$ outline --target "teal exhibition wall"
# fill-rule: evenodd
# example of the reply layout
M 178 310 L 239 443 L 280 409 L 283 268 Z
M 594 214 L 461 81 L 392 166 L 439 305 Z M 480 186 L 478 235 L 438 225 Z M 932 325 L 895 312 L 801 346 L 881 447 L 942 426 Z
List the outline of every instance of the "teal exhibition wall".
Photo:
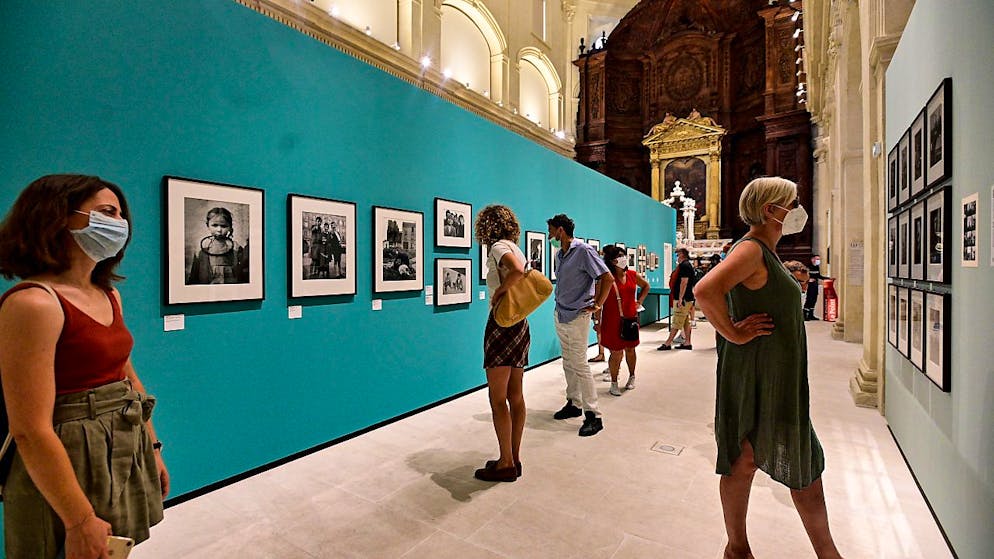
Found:
M 885 415 L 917 479 L 959 558 L 990 557 L 994 542 L 994 370 L 989 349 L 994 345 L 994 271 L 991 267 L 991 211 L 994 176 L 991 155 L 994 138 L 994 75 L 989 68 L 994 39 L 990 32 L 994 19 L 994 4 L 988 0 L 921 0 L 917 1 L 886 75 L 886 150 L 894 146 L 943 79 L 952 77 L 952 142 L 953 168 L 951 184 L 952 239 L 944 242 L 947 258 L 952 258 L 951 337 L 951 392 L 943 393 L 888 344 L 886 358 Z M 978 191 L 979 268 L 965 268 L 960 265 L 963 242 L 961 199 Z
M 444 311 L 425 305 L 424 291 L 383 296 L 383 311 L 371 312 L 372 205 L 423 211 L 425 216 L 426 281 L 433 282 L 433 257 L 469 255 L 478 276 L 479 251 L 433 248 L 434 196 L 471 203 L 476 211 L 495 201 L 513 206 L 526 230 L 546 231 L 545 219 L 563 211 L 576 219 L 577 236 L 645 245 L 661 255 L 664 242 L 674 243 L 675 212 L 626 187 L 233 2 L 36 2 L 25 0 L 0 3 L 0 120 L 0 208 L 7 210 L 20 190 L 38 176 L 55 172 L 97 174 L 124 187 L 134 216 L 134 239 L 123 265 L 125 313 L 137 343 L 132 357 L 142 379 L 160 399 L 155 416 L 173 478 L 173 496 L 179 496 L 484 384 L 481 341 L 489 305 L 476 297 L 468 307 Z M 265 300 L 257 302 L 164 307 L 162 301 L 162 176 L 173 175 L 265 189 Z M 357 202 L 358 294 L 345 300 L 287 301 L 286 197 L 289 192 Z M 532 365 L 560 356 L 549 302 L 532 316 Z M 163 315 L 186 313 L 186 330 L 163 333 Z M 287 304 L 304 304 L 302 320 L 287 320 Z M 662 268 L 649 274 L 653 286 L 664 287 Z

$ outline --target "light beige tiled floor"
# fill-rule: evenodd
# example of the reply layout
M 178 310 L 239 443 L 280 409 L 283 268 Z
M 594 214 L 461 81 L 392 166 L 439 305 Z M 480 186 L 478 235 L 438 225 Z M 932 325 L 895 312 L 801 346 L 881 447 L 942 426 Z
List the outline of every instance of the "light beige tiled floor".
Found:
M 703 321 L 695 332 L 694 351 L 655 352 L 664 334 L 656 328 L 644 329 L 635 390 L 616 398 L 607 394 L 608 383 L 598 382 L 606 430 L 591 438 L 576 437 L 580 420 L 554 421 L 550 415 L 564 403 L 561 365 L 558 361 L 526 373 L 526 396 L 529 412 L 522 453 L 524 476 L 511 484 L 488 484 L 472 479 L 473 470 L 496 453 L 486 394 L 481 391 L 172 508 L 149 541 L 135 549 L 134 559 L 173 558 L 301 559 L 338 557 L 491 559 L 498 558 L 632 559 L 637 558 L 710 559 L 719 558 L 725 543 L 714 465 L 713 414 L 715 353 L 713 330 Z M 809 323 L 810 378 L 813 421 L 828 456 L 824 480 L 833 532 L 844 555 L 850 558 L 942 558 L 951 556 L 880 414 L 853 406 L 846 387 L 861 351 L 859 346 L 831 340 L 829 323 Z M 758 558 L 795 558 L 814 557 L 786 489 L 760 473 L 753 489 L 749 520 L 753 550 Z M 678 457 L 649 451 L 656 441 L 685 448 Z

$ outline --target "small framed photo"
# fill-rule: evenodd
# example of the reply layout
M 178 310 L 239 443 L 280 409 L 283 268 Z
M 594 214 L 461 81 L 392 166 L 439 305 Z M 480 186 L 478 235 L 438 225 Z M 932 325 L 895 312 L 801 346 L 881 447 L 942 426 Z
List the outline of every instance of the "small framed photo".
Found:
M 465 203 L 448 200 L 435 197 L 435 245 L 439 247 L 447 247 L 470 248 L 472 244 L 473 224 L 472 205 Z
M 925 152 L 926 148 L 925 121 L 925 110 L 923 109 L 913 123 L 910 130 L 911 154 L 910 168 L 911 184 L 911 188 L 910 195 L 913 197 L 922 192 L 926 186 Z
M 489 265 L 490 247 L 484 244 L 480 244 L 480 281 L 485 282 L 489 273 Z
M 317 296 L 352 295 L 356 294 L 356 258 L 355 251 L 356 207 L 354 203 L 293 194 L 288 194 L 288 200 L 289 298 Z
M 909 339 L 909 288 L 898 287 L 898 343 L 897 348 L 904 357 L 909 357 L 909 347 L 908 343 Z
M 943 187 L 932 194 L 926 200 L 926 227 L 925 238 L 926 266 L 925 279 L 932 282 L 948 283 L 951 278 L 950 272 L 951 258 L 944 255 L 949 251 L 944 250 L 946 240 L 951 238 L 950 228 L 951 224 L 951 206 L 946 199 L 947 188 Z
M 551 239 L 550 242 L 548 251 L 549 257 L 549 273 L 550 280 L 554 282 L 557 281 L 557 271 L 558 265 L 557 258 L 557 254 L 560 249 L 558 249 L 551 245 Z
M 165 210 L 166 304 L 259 300 L 264 299 L 264 192 L 260 189 L 167 176 L 164 180 Z
M 373 266 L 374 276 L 373 293 L 380 293 L 408 291 L 421 291 L 424 287 L 423 238 L 424 217 L 423 212 L 373 206 Z
M 976 192 L 962 199 L 961 204 L 961 216 L 963 235 L 961 262 L 961 266 L 966 267 L 978 267 L 979 262 L 978 257 L 978 228 L 977 224 L 978 216 L 978 207 L 979 193 Z
M 596 251 L 600 254 L 600 241 L 596 239 L 587 239 L 587 244 L 591 246 Z
M 435 262 L 435 285 L 434 289 L 436 306 L 445 306 L 459 304 L 468 304 L 472 302 L 470 279 L 472 268 L 472 260 L 468 258 L 464 259 L 445 259 L 437 258 Z
M 898 348 L 898 294 L 897 296 L 898 287 L 893 284 L 888 284 L 888 341 L 893 347 Z
M 925 235 L 925 200 L 917 202 L 911 209 L 910 214 L 911 223 L 910 228 L 911 243 L 910 252 L 910 278 L 914 280 L 923 280 L 925 275 L 925 260 L 926 262 L 924 237 Z
M 926 117 L 927 143 L 926 160 L 926 183 L 928 187 L 934 186 L 952 175 L 952 78 L 945 78 L 929 100 L 925 107 Z
M 628 262 L 629 268 L 635 269 L 637 265 L 637 248 L 627 248 L 626 251 Z
M 531 231 L 527 231 L 525 242 L 525 253 L 530 268 L 544 274 L 546 273 L 545 263 L 546 261 L 545 255 L 547 243 L 546 237 L 546 233 Z
M 944 392 L 950 392 L 951 377 L 950 354 L 948 350 L 950 341 L 950 330 L 946 325 L 949 314 L 950 304 L 950 298 L 949 294 L 931 293 L 925 293 L 925 360 L 924 371 L 927 377 Z
M 911 147 L 910 134 L 910 129 L 905 132 L 900 140 L 898 146 L 899 151 L 898 162 L 899 187 L 898 200 L 900 206 L 910 200 L 910 151 Z
M 924 371 L 924 363 L 923 359 L 924 351 L 924 292 L 919 290 L 910 290 L 910 336 L 909 349 L 910 353 L 909 357 L 911 361 L 920 371 Z
M 898 253 L 899 249 L 898 240 L 898 216 L 894 215 L 888 219 L 888 233 L 887 240 L 888 262 L 888 277 L 894 278 L 898 277 Z
M 898 278 L 910 278 L 910 211 L 905 211 L 898 215 L 898 229 L 899 233 L 898 240 Z
M 889 152 L 888 159 L 887 187 L 888 191 L 888 211 L 894 211 L 899 205 L 898 186 L 899 179 L 898 166 L 898 147 L 896 144 L 893 149 Z

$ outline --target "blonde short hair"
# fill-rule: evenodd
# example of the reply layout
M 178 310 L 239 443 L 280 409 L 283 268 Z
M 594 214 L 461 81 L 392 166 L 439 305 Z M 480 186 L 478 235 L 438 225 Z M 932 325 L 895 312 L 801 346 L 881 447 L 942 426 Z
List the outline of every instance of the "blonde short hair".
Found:
M 765 224 L 766 219 L 762 209 L 768 204 L 778 204 L 784 206 L 794 200 L 797 196 L 797 184 L 791 181 L 780 177 L 760 177 L 749 182 L 740 196 L 739 205 L 739 217 L 749 226 Z

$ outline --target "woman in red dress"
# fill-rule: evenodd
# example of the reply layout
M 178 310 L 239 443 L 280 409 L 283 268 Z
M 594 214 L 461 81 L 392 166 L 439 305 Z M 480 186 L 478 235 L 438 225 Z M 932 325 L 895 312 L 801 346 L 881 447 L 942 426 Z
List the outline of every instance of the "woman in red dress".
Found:
M 642 304 L 649 293 L 650 285 L 642 276 L 633 270 L 628 269 L 628 263 L 626 251 L 614 245 L 607 245 L 603 250 L 605 260 L 614 277 L 614 285 L 612 291 L 604 305 L 597 325 L 601 338 L 602 345 L 610 351 L 609 370 L 611 377 L 611 386 L 609 393 L 615 396 L 622 396 L 618 385 L 619 367 L 624 355 L 630 373 L 624 389 L 631 390 L 635 388 L 636 347 L 640 342 L 636 340 L 622 340 L 620 336 L 621 316 L 628 318 L 637 318 Z M 640 290 L 636 299 L 636 290 Z

